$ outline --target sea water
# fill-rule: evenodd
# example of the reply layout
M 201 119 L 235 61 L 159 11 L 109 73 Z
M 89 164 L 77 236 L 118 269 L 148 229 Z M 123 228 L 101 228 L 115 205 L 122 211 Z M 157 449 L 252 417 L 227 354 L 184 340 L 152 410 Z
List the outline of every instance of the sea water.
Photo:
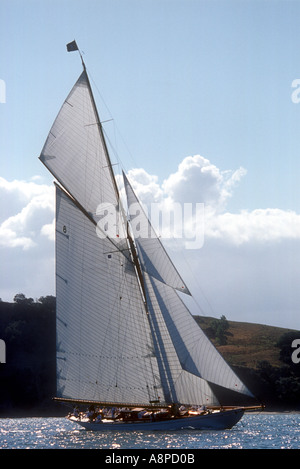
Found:
M 0 418 L 0 449 L 72 449 L 139 450 L 143 449 L 154 450 L 161 449 L 170 451 L 183 450 L 216 449 L 300 449 L 300 413 L 271 413 L 263 412 L 245 414 L 242 420 L 231 429 L 222 431 L 198 431 L 194 430 L 171 432 L 144 432 L 138 431 L 130 432 L 110 431 L 106 432 L 98 431 L 88 431 L 64 418 Z

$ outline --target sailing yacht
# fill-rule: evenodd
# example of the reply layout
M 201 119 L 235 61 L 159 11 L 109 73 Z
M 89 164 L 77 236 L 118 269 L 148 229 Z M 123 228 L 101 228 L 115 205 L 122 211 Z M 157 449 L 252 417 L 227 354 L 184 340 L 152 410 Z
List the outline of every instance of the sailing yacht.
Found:
M 190 294 L 189 290 L 154 231 L 125 174 L 123 175 L 128 207 L 137 203 L 147 236 L 140 236 L 131 216 L 124 210 L 85 64 L 75 40 L 67 45 L 67 51 L 79 51 L 83 70 L 64 102 L 51 128 L 39 158 L 56 180 L 56 256 L 57 392 L 55 399 L 68 405 L 89 407 L 90 413 L 78 412 L 68 417 L 89 430 L 177 430 L 185 428 L 206 429 L 229 429 L 243 417 L 246 407 L 233 405 L 236 395 L 254 396 L 228 365 L 197 324 L 180 296 Z M 231 406 L 222 404 L 222 391 L 231 390 L 234 397 Z

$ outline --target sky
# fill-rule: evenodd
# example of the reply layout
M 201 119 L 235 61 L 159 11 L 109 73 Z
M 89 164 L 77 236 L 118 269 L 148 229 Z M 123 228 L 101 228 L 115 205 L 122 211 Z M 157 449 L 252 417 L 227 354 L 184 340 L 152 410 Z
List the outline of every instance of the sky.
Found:
M 63 102 L 82 70 L 79 53 L 67 53 L 66 44 L 75 38 L 85 60 L 101 119 L 108 139 L 112 162 L 117 173 L 124 169 L 142 201 L 203 203 L 205 207 L 203 246 L 190 250 L 182 240 L 166 240 L 166 246 L 195 298 L 192 313 L 218 317 L 224 314 L 229 320 L 256 322 L 299 330 L 300 296 L 300 157 L 300 59 L 299 0 L 0 0 L 0 299 L 10 302 L 19 291 L 35 299 L 55 292 L 54 227 L 54 202 L 53 179 L 38 158 L 50 128 Z

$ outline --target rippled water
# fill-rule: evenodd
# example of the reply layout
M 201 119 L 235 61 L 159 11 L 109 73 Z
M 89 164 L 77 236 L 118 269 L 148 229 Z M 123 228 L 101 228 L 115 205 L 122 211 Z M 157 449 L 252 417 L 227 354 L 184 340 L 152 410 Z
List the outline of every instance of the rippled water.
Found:
M 39 449 L 60 448 L 73 449 L 77 448 L 92 449 L 206 449 L 228 448 L 245 449 L 300 449 L 300 413 L 261 413 L 259 414 L 246 414 L 240 422 L 232 429 L 223 431 L 181 431 L 169 433 L 165 432 L 95 432 L 87 431 L 64 418 L 28 418 L 0 419 L 0 449 Z

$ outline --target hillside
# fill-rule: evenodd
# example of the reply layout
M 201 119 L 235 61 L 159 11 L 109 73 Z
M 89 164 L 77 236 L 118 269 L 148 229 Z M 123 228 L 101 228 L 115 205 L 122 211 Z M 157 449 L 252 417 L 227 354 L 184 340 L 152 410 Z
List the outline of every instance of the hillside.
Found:
M 6 363 L 0 363 L 0 416 L 28 416 L 65 414 L 66 409 L 54 403 L 52 399 L 55 394 L 55 354 L 56 345 L 55 326 L 55 297 L 43 297 L 36 301 L 17 294 L 14 303 L 0 302 L 0 339 L 6 343 Z M 218 319 L 209 317 L 195 316 L 197 322 L 231 366 L 257 398 L 269 408 L 290 409 L 299 409 L 300 381 L 300 364 L 294 364 L 291 359 L 291 338 L 300 338 L 300 332 L 264 325 L 229 321 L 224 317 Z
M 210 330 L 212 321 L 217 319 L 212 317 L 195 316 L 196 321 L 202 329 L 215 345 L 226 360 L 233 366 L 244 366 L 250 368 L 257 368 L 258 363 L 264 361 L 268 361 L 271 366 L 278 367 L 283 365 L 280 359 L 280 348 L 276 345 L 281 336 L 292 330 L 283 328 L 266 325 L 251 323 L 231 321 L 228 320 L 229 327 L 227 333 L 227 345 L 219 345 L 211 336 Z

